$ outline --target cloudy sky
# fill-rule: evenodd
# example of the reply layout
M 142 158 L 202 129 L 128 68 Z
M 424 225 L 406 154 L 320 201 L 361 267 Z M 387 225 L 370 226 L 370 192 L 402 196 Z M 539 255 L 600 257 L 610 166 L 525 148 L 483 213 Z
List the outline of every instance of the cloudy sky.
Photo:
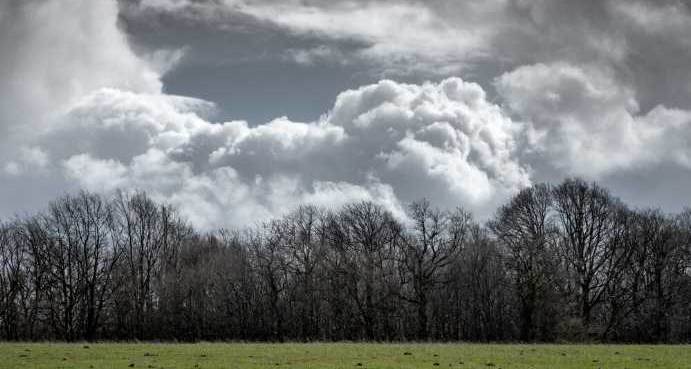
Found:
M 681 0 L 389 0 L 1 0 L 0 13 L 0 217 L 36 210 L 57 195 L 80 188 L 101 192 L 137 188 L 175 205 L 195 224 L 203 228 L 246 225 L 283 212 L 305 201 L 331 207 L 350 200 L 371 199 L 399 214 L 407 202 L 424 197 L 441 206 L 463 206 L 486 218 L 514 192 L 533 183 L 577 176 L 601 182 L 634 206 L 656 206 L 673 213 L 691 202 L 691 1 Z

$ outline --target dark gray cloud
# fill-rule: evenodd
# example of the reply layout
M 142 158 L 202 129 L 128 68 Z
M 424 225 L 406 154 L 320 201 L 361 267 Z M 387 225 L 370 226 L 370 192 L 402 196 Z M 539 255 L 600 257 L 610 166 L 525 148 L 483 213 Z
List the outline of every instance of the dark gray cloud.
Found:
M 509 7 L 511 23 L 494 40 L 496 53 L 511 61 L 512 68 L 527 64 L 566 61 L 575 64 L 595 64 L 607 67 L 616 72 L 619 83 L 632 86 L 642 110 L 646 111 L 661 103 L 669 107 L 690 108 L 690 97 L 688 64 L 691 59 L 691 44 L 687 36 L 691 30 L 691 14 L 689 2 L 676 0 L 650 1 L 641 0 L 577 1 L 560 0 L 556 1 L 512 1 Z
M 191 3 L 183 8 L 154 8 L 143 5 L 138 1 L 120 1 L 120 22 L 135 48 L 144 52 L 161 48 L 185 50 L 185 54 L 174 69 L 165 74 L 162 79 L 167 93 L 193 96 L 216 102 L 219 108 L 217 119 L 245 119 L 255 124 L 262 123 L 283 115 L 300 120 L 312 120 L 318 118 L 342 90 L 378 81 L 361 63 L 342 63 L 338 60 L 328 60 L 329 55 L 322 54 L 320 59 L 308 51 L 322 49 L 327 41 L 329 52 L 347 55 L 366 45 L 355 40 L 325 40 L 314 35 L 295 35 L 272 23 L 246 14 L 239 14 L 213 1 Z M 298 94 L 294 93 L 296 85 L 303 91 Z M 305 59 L 301 63 L 296 60 L 300 55 Z
M 304 77 L 304 81 L 318 91 L 334 92 L 387 77 L 408 82 L 418 82 L 458 74 L 481 83 L 491 90 L 491 79 L 522 65 L 566 61 L 576 65 L 593 64 L 605 66 L 616 72 L 619 83 L 633 85 L 641 110 L 647 111 L 660 104 L 670 107 L 689 108 L 691 93 L 688 69 L 691 50 L 689 39 L 689 1 L 597 0 L 520 1 L 516 0 L 467 1 L 271 1 L 120 1 L 127 10 L 122 16 L 135 43 L 145 41 L 149 47 L 168 45 L 193 47 L 188 57 L 188 73 L 180 73 L 180 85 L 175 75 L 168 77 L 169 85 L 177 87 L 189 81 L 188 75 L 195 72 L 201 81 L 213 74 L 259 77 L 294 73 L 305 75 L 286 55 L 316 61 L 315 78 Z M 194 59 L 204 59 L 203 66 L 211 64 L 215 72 L 204 73 L 195 66 Z M 210 82 L 209 90 L 221 89 Z M 251 67 L 256 62 L 263 67 Z

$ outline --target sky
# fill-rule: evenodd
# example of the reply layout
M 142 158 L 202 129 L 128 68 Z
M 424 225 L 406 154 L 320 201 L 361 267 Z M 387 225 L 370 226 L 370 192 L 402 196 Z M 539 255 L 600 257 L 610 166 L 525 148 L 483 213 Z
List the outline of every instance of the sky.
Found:
M 350 201 L 372 200 L 402 217 L 407 203 L 424 197 L 440 207 L 463 207 L 485 219 L 520 189 L 543 181 L 556 182 L 576 176 L 602 184 L 634 207 L 657 207 L 671 213 L 691 204 L 691 1 L 683 0 L 253 0 L 0 0 L 0 218 L 34 212 L 59 195 L 81 189 L 108 194 L 119 189 L 147 191 L 153 198 L 175 205 L 190 222 L 202 229 L 245 226 L 280 215 L 304 202 L 332 208 Z

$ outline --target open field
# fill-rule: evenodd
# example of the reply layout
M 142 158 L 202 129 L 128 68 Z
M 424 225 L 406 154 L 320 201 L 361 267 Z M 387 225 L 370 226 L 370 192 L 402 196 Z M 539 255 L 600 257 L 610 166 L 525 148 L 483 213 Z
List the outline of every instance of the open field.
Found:
M 0 368 L 14 369 L 25 368 L 99 369 L 120 368 L 182 368 L 186 369 L 255 368 L 424 368 L 546 368 L 554 369 L 615 368 L 666 368 L 691 369 L 691 346 L 558 345 L 491 345 L 469 344 L 220 344 L 148 344 L 0 344 Z

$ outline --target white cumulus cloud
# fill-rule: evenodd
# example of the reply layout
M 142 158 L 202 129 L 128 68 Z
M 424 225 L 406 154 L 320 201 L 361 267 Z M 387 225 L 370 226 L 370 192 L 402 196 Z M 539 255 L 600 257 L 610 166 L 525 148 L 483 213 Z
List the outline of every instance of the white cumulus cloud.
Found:
M 616 79 L 612 71 L 591 66 L 580 66 L 559 62 L 550 64 L 537 64 L 520 67 L 499 77 L 495 83 L 498 91 L 504 98 L 508 108 L 530 122 L 528 132 L 529 144 L 525 151 L 530 152 L 561 172 L 584 176 L 596 179 L 616 171 L 673 162 L 689 170 L 688 158 L 691 154 L 691 112 L 680 109 L 671 109 L 659 104 L 648 112 L 640 111 L 634 90 Z
M 141 94 L 113 89 L 101 89 L 80 99 L 64 117 L 41 138 L 42 146 L 52 157 L 61 162 L 67 178 L 90 190 L 107 191 L 117 188 L 139 188 L 172 202 L 197 223 L 206 227 L 248 224 L 286 211 L 303 201 L 331 205 L 361 199 L 372 199 L 400 214 L 405 203 L 426 196 L 439 204 L 463 205 L 486 215 L 499 202 L 530 182 L 526 168 L 515 160 L 515 133 L 520 127 L 504 115 L 499 107 L 488 102 L 482 87 L 451 77 L 441 82 L 416 85 L 385 81 L 342 93 L 337 99 L 332 110 L 315 122 L 295 122 L 283 117 L 254 127 L 240 121 L 217 123 L 204 120 L 195 111 L 206 107 L 203 102 L 161 94 Z

